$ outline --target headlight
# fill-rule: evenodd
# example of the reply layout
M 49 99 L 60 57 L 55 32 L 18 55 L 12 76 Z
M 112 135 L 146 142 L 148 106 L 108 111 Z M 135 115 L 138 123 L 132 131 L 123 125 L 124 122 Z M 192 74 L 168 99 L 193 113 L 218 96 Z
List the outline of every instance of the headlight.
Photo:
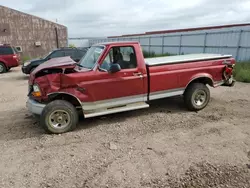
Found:
M 26 62 L 25 61 L 24 66 L 28 66 L 31 62 Z
M 40 89 L 38 85 L 34 84 L 33 86 L 33 90 L 32 95 L 35 97 L 41 97 L 42 95 Z
M 36 92 L 40 92 L 40 89 L 38 85 L 33 85 L 33 91 Z

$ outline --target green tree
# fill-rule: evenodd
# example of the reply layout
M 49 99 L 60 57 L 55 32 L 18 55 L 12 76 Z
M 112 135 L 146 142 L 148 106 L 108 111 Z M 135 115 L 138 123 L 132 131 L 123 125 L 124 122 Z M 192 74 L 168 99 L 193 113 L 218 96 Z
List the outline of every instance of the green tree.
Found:
M 73 48 L 77 47 L 73 44 L 69 44 L 69 47 Z

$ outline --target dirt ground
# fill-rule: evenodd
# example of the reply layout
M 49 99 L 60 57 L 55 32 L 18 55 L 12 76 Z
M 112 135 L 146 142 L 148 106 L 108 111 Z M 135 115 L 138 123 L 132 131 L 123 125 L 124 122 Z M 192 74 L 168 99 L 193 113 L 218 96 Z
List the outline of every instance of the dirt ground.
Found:
M 66 188 L 103 187 L 240 187 L 250 187 L 250 84 L 238 83 L 233 88 L 223 87 L 211 89 L 211 101 L 205 109 L 197 113 L 187 111 L 183 104 L 182 98 L 178 97 L 153 102 L 151 108 L 112 115 L 80 121 L 78 128 L 72 132 L 60 135 L 47 135 L 26 109 L 25 104 L 27 97 L 27 83 L 28 77 L 21 73 L 20 68 L 17 68 L 8 73 L 0 75 L 0 187 L 6 188 L 11 187 L 20 188 L 51 187 L 55 188 L 62 187 Z

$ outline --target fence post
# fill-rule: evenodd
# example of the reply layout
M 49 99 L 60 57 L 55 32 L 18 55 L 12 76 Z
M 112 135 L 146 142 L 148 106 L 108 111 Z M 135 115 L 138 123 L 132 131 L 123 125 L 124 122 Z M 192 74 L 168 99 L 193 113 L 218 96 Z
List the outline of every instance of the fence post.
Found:
M 149 54 L 151 51 L 151 35 L 149 38 Z
M 239 51 L 241 47 L 241 41 L 243 30 L 240 30 L 239 35 L 237 47 L 236 52 L 236 56 L 235 58 L 238 62 L 239 55 Z
M 179 56 L 181 53 L 182 41 L 182 33 L 180 36 L 179 51 Z
M 204 40 L 203 53 L 205 53 L 207 40 L 207 31 L 204 36 Z
M 164 53 L 164 40 L 165 36 L 163 34 L 162 39 L 162 56 Z

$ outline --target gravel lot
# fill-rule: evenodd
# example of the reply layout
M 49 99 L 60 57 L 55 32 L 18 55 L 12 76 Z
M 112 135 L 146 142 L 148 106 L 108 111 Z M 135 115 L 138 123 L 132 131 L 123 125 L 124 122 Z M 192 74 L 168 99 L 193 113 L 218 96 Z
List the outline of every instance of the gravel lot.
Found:
M 26 109 L 25 104 L 27 96 L 27 83 L 28 77 L 21 73 L 20 68 L 17 68 L 8 73 L 0 75 L 0 160 L 0 187 L 6 188 L 11 187 L 21 188 L 50 187 L 56 188 L 61 187 L 150 187 L 250 187 L 250 84 L 237 83 L 234 88 L 222 87 L 211 90 L 212 99 L 206 109 L 197 113 L 187 111 L 183 105 L 182 98 L 178 97 L 153 102 L 151 108 L 112 115 L 80 121 L 78 128 L 73 132 L 60 135 L 47 135 Z

